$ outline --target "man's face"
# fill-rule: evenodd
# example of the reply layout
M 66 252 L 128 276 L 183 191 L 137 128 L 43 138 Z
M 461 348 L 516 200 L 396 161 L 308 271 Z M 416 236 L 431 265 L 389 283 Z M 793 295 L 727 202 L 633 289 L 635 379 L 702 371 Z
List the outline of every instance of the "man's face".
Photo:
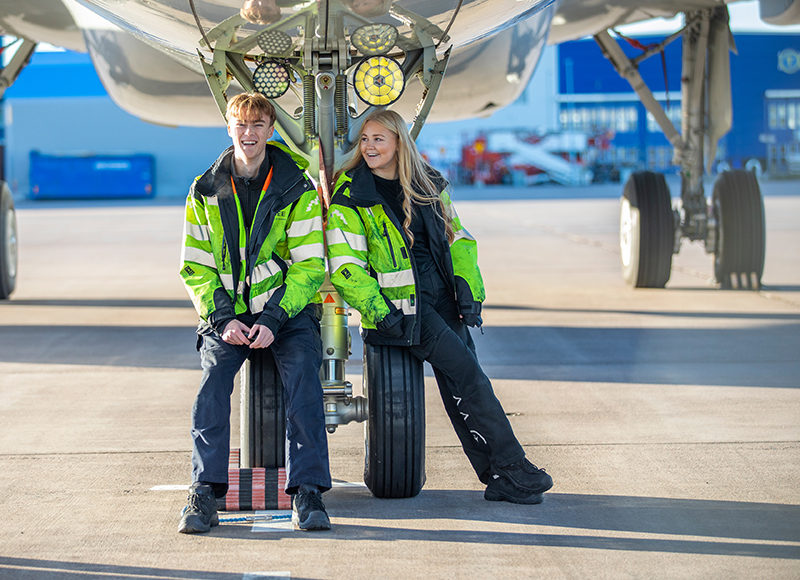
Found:
M 232 140 L 236 157 L 242 161 L 250 163 L 259 162 L 263 157 L 267 141 L 272 137 L 274 129 L 271 119 L 266 114 L 259 118 L 246 120 L 231 116 L 228 122 L 228 133 Z

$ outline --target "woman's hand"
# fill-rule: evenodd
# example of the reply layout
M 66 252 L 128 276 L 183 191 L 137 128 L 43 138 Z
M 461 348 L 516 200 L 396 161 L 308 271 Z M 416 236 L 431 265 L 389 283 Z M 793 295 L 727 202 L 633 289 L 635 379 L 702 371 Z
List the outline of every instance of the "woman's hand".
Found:
M 476 313 L 467 313 L 461 315 L 462 322 L 466 325 L 470 327 L 478 327 L 482 326 L 482 319 L 480 315 Z

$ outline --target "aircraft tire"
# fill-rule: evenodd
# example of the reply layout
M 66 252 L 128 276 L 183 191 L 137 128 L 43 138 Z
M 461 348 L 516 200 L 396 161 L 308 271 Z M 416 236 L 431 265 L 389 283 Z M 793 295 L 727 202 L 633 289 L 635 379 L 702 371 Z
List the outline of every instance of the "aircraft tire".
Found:
M 674 238 L 674 224 L 670 193 L 663 174 L 653 172 L 642 171 L 633 173 L 626 182 L 620 204 L 620 253 L 624 281 L 634 287 L 664 288 L 670 277 Z
M 715 182 L 712 195 L 713 211 L 716 219 L 717 241 L 714 257 L 714 271 L 716 280 L 723 289 L 737 289 L 760 290 L 765 258 L 765 222 L 763 198 L 756 176 L 753 172 L 744 170 L 733 170 L 722 173 Z
M 243 380 L 249 380 L 251 386 L 249 390 L 249 422 L 251 449 L 249 450 L 250 466 L 255 467 L 276 468 L 285 466 L 285 444 L 286 432 L 284 395 L 282 382 L 271 351 L 267 349 L 255 349 L 250 355 L 249 361 L 243 370 Z
M 368 399 L 368 419 L 365 425 L 365 462 L 364 481 L 374 496 L 382 498 L 407 498 L 417 496 L 425 481 L 425 410 L 423 362 L 411 355 L 408 349 L 388 346 L 364 345 L 364 372 L 365 388 Z
M 0 300 L 9 298 L 16 286 L 18 260 L 16 214 L 10 189 L 5 182 L 0 182 Z

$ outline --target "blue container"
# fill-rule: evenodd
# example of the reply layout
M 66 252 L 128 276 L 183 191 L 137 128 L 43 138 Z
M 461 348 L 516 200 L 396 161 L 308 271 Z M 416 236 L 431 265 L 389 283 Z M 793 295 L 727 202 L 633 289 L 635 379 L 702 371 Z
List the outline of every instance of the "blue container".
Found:
M 150 198 L 154 196 L 154 156 L 148 154 L 118 155 L 64 156 L 46 155 L 34 151 L 30 152 L 30 199 L 108 199 L 131 198 Z

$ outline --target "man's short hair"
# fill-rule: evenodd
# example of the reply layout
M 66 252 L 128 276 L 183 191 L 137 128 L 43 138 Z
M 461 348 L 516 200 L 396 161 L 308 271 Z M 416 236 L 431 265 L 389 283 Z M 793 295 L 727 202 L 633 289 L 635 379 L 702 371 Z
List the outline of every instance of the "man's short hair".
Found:
M 254 92 L 252 93 L 242 93 L 235 96 L 228 101 L 226 112 L 226 116 L 229 120 L 232 117 L 246 121 L 252 121 L 260 119 L 265 116 L 270 119 L 270 126 L 275 122 L 275 109 L 271 102 L 261 93 Z

